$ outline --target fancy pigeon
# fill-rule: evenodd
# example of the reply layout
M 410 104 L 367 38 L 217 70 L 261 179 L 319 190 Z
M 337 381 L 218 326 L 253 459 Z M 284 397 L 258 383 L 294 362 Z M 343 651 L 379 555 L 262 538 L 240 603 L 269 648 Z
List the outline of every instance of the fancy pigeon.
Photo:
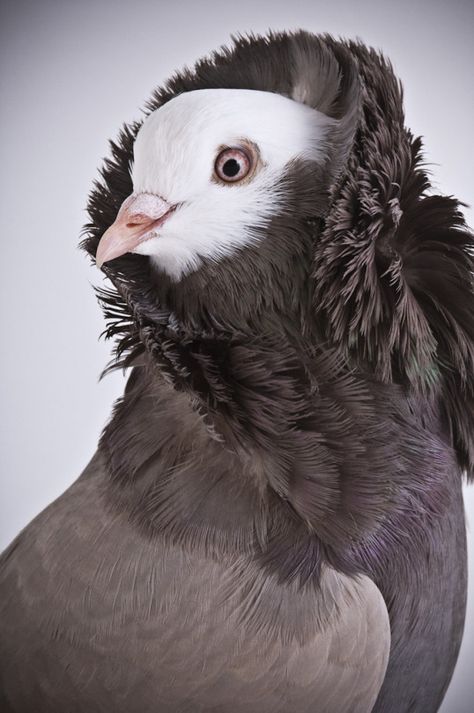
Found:
M 20 713 L 427 713 L 438 710 L 452 673 L 461 641 L 466 601 L 466 550 L 461 478 L 474 474 L 474 242 L 455 199 L 432 194 L 422 161 L 421 143 L 404 125 L 401 86 L 385 56 L 361 43 L 299 31 L 234 37 L 231 44 L 171 78 L 148 102 L 145 120 L 124 127 L 91 195 L 84 247 L 109 281 L 98 293 L 116 350 L 110 368 L 130 369 L 127 384 L 101 436 L 96 453 L 78 480 L 24 529 L 2 556 L 0 572 L 1 711 Z

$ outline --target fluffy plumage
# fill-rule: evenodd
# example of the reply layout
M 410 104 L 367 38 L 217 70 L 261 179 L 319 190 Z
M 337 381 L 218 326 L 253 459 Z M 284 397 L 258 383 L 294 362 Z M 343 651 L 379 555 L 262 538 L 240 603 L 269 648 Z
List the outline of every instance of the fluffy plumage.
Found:
M 106 335 L 117 339 L 115 367 L 133 366 L 126 390 L 102 435 L 97 453 L 79 481 L 25 530 L 3 557 L 1 576 L 6 706 L 15 711 L 107 710 L 128 711 L 278 711 L 427 713 L 437 710 L 452 673 L 462 633 L 466 588 L 465 539 L 461 487 L 462 468 L 472 475 L 474 466 L 474 390 L 473 242 L 454 199 L 430 195 L 419 143 L 404 126 L 401 89 L 387 60 L 361 44 L 300 32 L 242 38 L 173 78 L 149 101 L 149 129 L 162 109 L 186 102 L 196 90 L 221 89 L 271 91 L 324 114 L 323 151 L 315 157 L 295 151 L 274 184 L 279 198 L 268 221 L 248 221 L 255 239 L 232 242 L 232 250 L 193 250 L 200 260 L 184 258 L 178 271 L 157 256 L 126 254 L 103 266 L 114 287 L 99 292 L 108 322 Z M 157 190 L 131 161 L 139 123 L 123 129 L 91 197 L 85 249 L 95 257 L 99 241 L 132 190 Z

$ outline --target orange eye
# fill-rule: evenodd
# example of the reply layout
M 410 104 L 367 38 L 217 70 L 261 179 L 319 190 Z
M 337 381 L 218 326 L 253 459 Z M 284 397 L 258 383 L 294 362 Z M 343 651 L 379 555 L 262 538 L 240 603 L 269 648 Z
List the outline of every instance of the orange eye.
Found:
M 219 153 L 216 159 L 214 168 L 215 174 L 219 180 L 228 183 L 232 183 L 240 181 L 248 175 L 252 167 L 252 162 L 248 153 L 240 148 L 226 148 Z

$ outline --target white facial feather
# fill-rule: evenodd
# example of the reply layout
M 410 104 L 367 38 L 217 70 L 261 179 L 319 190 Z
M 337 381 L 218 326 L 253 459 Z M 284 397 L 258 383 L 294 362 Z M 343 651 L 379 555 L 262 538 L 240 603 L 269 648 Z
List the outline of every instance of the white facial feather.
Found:
M 143 192 L 158 194 L 171 204 L 181 204 L 156 232 L 156 236 L 140 244 L 135 251 L 150 256 L 154 262 L 176 280 L 199 267 L 202 257 L 217 260 L 258 239 L 256 228 L 266 226 L 285 198 L 276 187 L 289 160 L 299 157 L 321 161 L 325 153 L 325 137 L 334 120 L 307 106 L 278 94 L 253 90 L 203 89 L 180 94 L 149 115 L 137 134 L 134 146 L 134 163 L 132 171 L 134 194 Z M 212 179 L 215 160 L 222 147 L 239 145 L 244 139 L 258 146 L 262 164 L 250 180 L 224 185 Z

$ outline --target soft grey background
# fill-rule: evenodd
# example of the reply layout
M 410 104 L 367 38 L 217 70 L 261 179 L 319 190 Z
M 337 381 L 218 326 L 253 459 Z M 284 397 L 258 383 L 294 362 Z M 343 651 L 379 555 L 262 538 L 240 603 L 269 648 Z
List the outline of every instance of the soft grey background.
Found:
M 115 136 L 122 122 L 136 119 L 151 90 L 174 71 L 229 40 L 229 33 L 303 28 L 356 37 L 384 50 L 404 83 L 407 123 L 415 133 L 422 134 L 436 189 L 470 203 L 473 199 L 473 144 L 474 86 L 472 81 L 474 4 L 468 0 L 399 0 L 395 2 L 336 0 L 216 2 L 173 2 L 90 0 L 75 3 L 67 0 L 11 0 L 2 3 L 0 50 L 1 74 L 1 240 L 2 382 L 0 395 L 2 422 L 0 451 L 3 456 L 0 543 L 3 547 L 34 516 L 77 477 L 93 453 L 100 432 L 125 381 L 118 373 L 97 384 L 97 377 L 109 357 L 110 345 L 96 340 L 104 324 L 90 284 L 102 281 L 99 274 L 76 248 L 85 216 L 87 195 L 101 159 L 107 152 L 107 139 Z M 461 656 L 442 713 L 471 713 L 474 708 L 474 588 L 471 583 L 469 610 Z M 474 487 L 465 495 L 469 520 L 474 523 Z M 474 540 L 470 529 L 470 563 L 474 572 Z M 472 226 L 472 211 L 466 210 Z

